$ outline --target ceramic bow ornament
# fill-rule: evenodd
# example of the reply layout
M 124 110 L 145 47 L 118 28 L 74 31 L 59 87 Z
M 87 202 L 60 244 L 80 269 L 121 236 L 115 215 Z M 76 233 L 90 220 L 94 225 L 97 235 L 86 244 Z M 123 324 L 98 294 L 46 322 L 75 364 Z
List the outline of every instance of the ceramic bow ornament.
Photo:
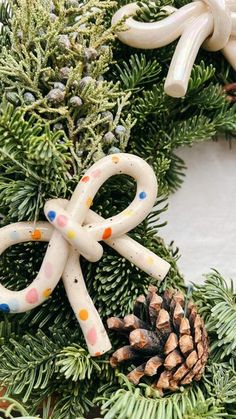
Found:
M 49 223 L 45 222 L 38 222 L 36 228 L 32 222 L 20 222 L 8 225 L 0 229 L 0 254 L 10 246 L 19 243 L 35 240 L 50 242 L 38 274 L 31 284 L 23 290 L 17 291 L 7 289 L 0 284 L 0 311 L 7 313 L 18 313 L 27 311 L 43 303 L 51 294 L 61 277 L 63 281 L 70 303 L 79 322 L 85 338 L 91 356 L 100 356 L 112 347 L 100 317 L 87 291 L 80 265 L 80 254 L 93 263 L 97 261 L 103 256 L 103 248 L 99 242 L 104 241 L 121 255 L 153 277 L 159 280 L 164 279 L 171 265 L 125 234 L 145 219 L 155 203 L 157 192 L 157 183 L 155 175 L 151 167 L 142 159 L 134 155 L 120 153 L 103 158 L 92 166 L 81 179 L 70 200 L 53 199 L 46 202 L 44 210 Z M 106 220 L 89 209 L 95 195 L 101 186 L 109 177 L 118 174 L 125 174 L 134 178 L 137 183 L 136 196 L 129 206 L 122 212 Z
M 236 0 L 197 0 L 178 9 L 170 6 L 163 7 L 169 14 L 169 16 L 160 21 L 151 23 L 139 22 L 130 17 L 137 11 L 138 7 L 136 3 L 129 4 L 121 8 L 113 17 L 113 23 L 116 23 L 127 16 L 126 24 L 129 30 L 118 33 L 119 39 L 124 43 L 133 47 L 147 49 L 152 49 L 162 47 L 172 42 L 180 37 L 173 57 L 171 62 L 164 89 L 167 94 L 174 97 L 182 97 L 186 93 L 192 67 L 201 45 L 206 49 L 210 51 L 217 51 L 221 50 L 224 55 L 233 68 L 236 70 Z

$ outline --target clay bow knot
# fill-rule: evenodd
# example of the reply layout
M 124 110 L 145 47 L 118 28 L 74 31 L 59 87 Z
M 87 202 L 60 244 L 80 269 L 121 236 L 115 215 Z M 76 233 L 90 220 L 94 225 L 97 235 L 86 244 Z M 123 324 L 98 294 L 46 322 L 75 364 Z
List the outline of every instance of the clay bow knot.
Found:
M 71 305 L 82 329 L 91 356 L 97 356 L 104 353 L 110 349 L 111 345 L 105 329 L 98 313 L 87 291 L 84 281 L 79 259 L 80 254 L 93 263 L 102 257 L 103 249 L 99 241 L 103 240 L 123 256 L 153 277 L 160 280 L 164 278 L 169 269 L 169 264 L 125 234 L 139 224 L 147 216 L 154 204 L 157 192 L 157 184 L 155 174 L 149 165 L 139 157 L 127 154 L 119 154 L 105 157 L 93 165 L 81 179 L 70 200 L 52 199 L 45 204 L 45 214 L 50 223 L 38 221 L 36 230 L 32 222 L 21 222 L 9 225 L 0 229 L 0 254 L 11 245 L 32 240 L 49 241 L 46 253 L 37 277 L 27 288 L 19 291 L 8 290 L 0 284 L 0 310 L 4 312 L 24 312 L 37 306 L 48 298 L 62 276 L 65 288 Z M 137 182 L 136 196 L 129 206 L 122 212 L 106 220 L 89 209 L 95 195 L 103 183 L 112 175 L 125 174 L 132 176 Z
M 179 9 L 169 6 L 163 7 L 170 15 L 162 20 L 157 22 L 149 23 L 136 21 L 131 17 L 127 18 L 126 23 L 128 30 L 123 32 L 118 33 L 119 39 L 126 44 L 137 48 L 150 49 L 162 47 L 172 42 L 180 37 L 171 62 L 164 88 L 167 94 L 174 97 L 181 97 L 185 95 L 193 65 L 198 52 L 202 44 L 204 48 L 210 51 L 221 51 L 232 66 L 236 71 L 236 0 L 231 0 L 227 1 L 223 0 L 201 0 L 188 4 Z M 139 8 L 136 3 L 131 3 L 121 8 L 114 16 L 112 21 L 114 24 L 127 16 L 135 13 Z

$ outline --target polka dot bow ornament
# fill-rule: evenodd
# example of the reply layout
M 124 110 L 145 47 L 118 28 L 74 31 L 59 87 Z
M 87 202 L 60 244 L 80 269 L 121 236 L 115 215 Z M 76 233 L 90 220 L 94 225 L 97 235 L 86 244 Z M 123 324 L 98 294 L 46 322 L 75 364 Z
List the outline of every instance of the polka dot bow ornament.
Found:
M 201 46 L 210 51 L 221 51 L 234 69 L 236 70 L 236 0 L 198 0 L 183 6 L 180 10 L 170 6 L 162 7 L 170 15 L 160 21 L 148 23 L 144 22 L 139 22 L 129 16 L 134 14 L 139 8 L 136 3 L 131 3 L 123 7 L 114 15 L 113 20 L 114 24 L 127 16 L 126 25 L 128 30 L 118 33 L 119 39 L 126 44 L 136 48 L 150 49 L 159 48 L 167 45 L 180 37 L 171 62 L 164 88 L 166 93 L 173 97 L 181 97 L 185 95 L 194 61 Z
M 168 263 L 129 237 L 125 234 L 144 220 L 154 205 L 157 193 L 157 183 L 155 175 L 150 166 L 142 159 L 133 155 L 120 153 L 120 154 L 105 157 L 93 165 L 81 179 L 70 200 L 56 199 L 49 200 L 44 207 L 45 214 L 49 222 L 38 222 L 36 230 L 33 222 L 20 222 L 6 226 L 0 229 L 0 254 L 11 245 L 32 240 L 45 241 L 49 243 L 43 262 L 37 276 L 27 288 L 19 291 L 9 290 L 0 284 L 0 311 L 7 313 L 18 313 L 27 311 L 43 303 L 50 295 L 60 279 L 62 277 L 70 303 L 82 329 L 91 356 L 98 356 L 111 349 L 111 345 L 102 321 L 87 291 L 80 264 L 80 254 L 92 263 L 97 261 L 103 256 L 103 247 L 99 242 L 104 241 L 121 255 L 159 281 L 164 278 L 170 267 Z M 134 178 L 138 184 L 135 198 L 125 210 L 111 218 L 105 220 L 90 209 L 94 197 L 101 186 L 109 177 L 119 174 L 125 174 Z

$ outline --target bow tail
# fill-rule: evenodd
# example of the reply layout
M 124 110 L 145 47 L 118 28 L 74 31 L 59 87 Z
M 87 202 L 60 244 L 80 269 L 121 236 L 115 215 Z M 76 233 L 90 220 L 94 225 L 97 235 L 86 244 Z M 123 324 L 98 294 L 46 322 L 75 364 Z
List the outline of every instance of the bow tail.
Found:
M 69 257 L 63 273 L 63 282 L 71 305 L 82 330 L 89 352 L 91 356 L 99 356 L 111 349 L 111 344 L 104 326 L 100 317 L 88 293 L 81 268 L 78 251 L 71 247 Z
M 230 64 L 234 69 L 236 72 L 236 36 L 233 37 L 232 36 L 226 46 L 222 49 L 222 51 L 225 57 Z
M 183 97 L 186 93 L 191 72 L 195 59 L 201 46 L 205 40 L 213 31 L 213 18 L 210 12 L 204 13 L 200 16 L 192 20 L 183 32 L 183 33 L 178 43 L 174 53 L 164 87 L 165 93 L 173 97 Z

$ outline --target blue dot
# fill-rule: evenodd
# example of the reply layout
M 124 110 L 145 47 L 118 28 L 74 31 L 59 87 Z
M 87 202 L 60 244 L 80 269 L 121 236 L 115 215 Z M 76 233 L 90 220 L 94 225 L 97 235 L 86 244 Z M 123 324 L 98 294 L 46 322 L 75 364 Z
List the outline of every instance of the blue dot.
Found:
M 139 198 L 142 200 L 146 198 L 147 196 L 146 192 L 144 191 L 143 191 L 139 193 Z
M 15 231 L 10 232 L 10 238 L 14 241 L 18 241 L 20 239 L 20 235 L 18 231 L 14 230 Z
M 55 217 L 56 219 L 56 212 L 52 210 L 48 212 L 47 216 L 48 218 L 51 222 L 54 221 Z
M 10 308 L 8 304 L 3 304 L 5 303 L 1 304 L 0 305 L 0 311 L 4 312 L 5 313 L 9 313 L 10 312 Z

